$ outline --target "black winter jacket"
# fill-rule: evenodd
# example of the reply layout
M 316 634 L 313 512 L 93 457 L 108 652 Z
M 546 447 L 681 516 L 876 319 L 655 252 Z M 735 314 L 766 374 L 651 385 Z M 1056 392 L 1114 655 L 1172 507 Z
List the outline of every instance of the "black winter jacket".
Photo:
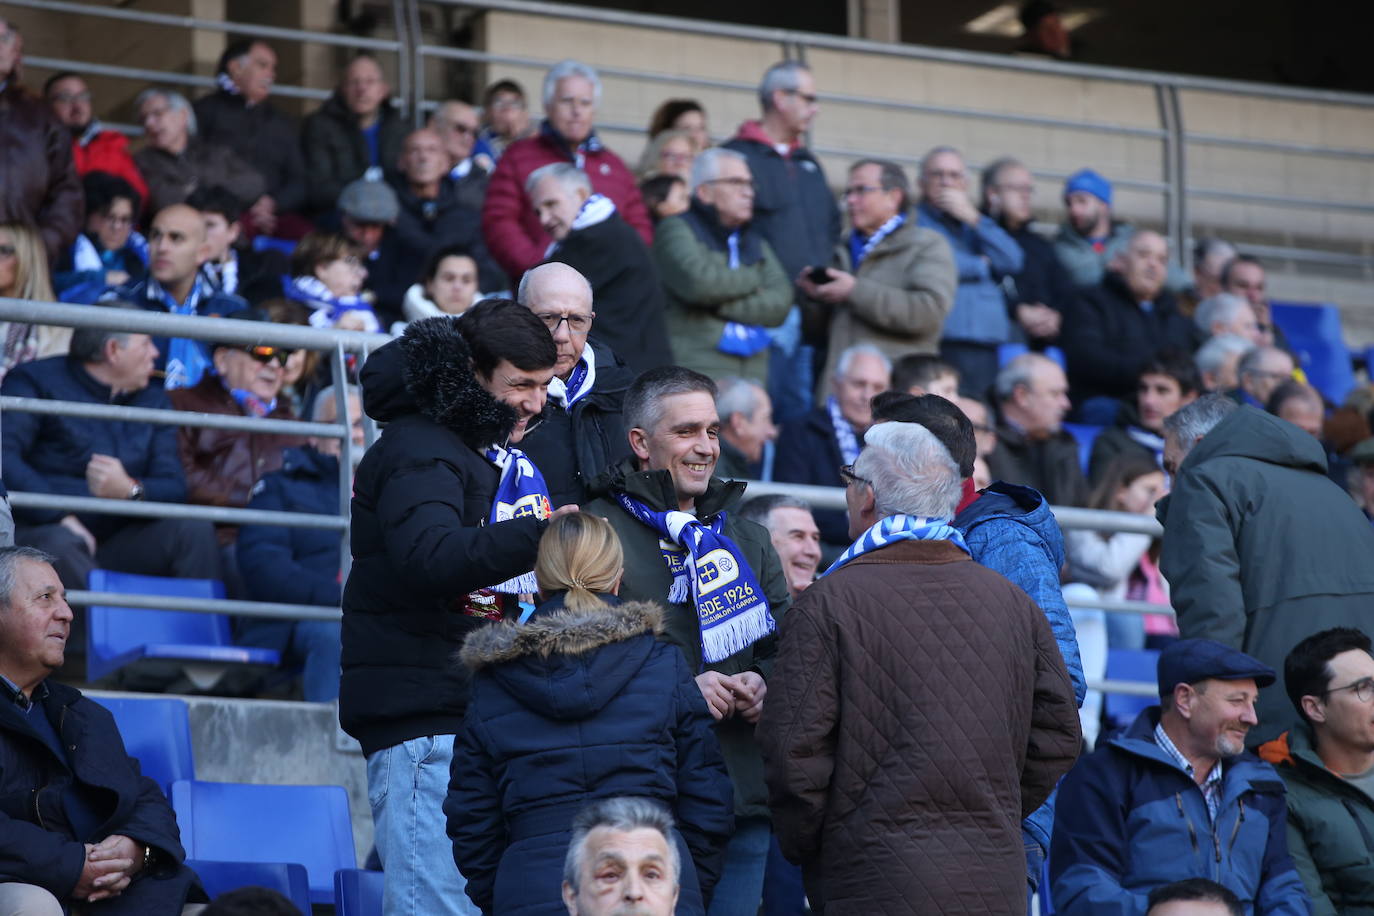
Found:
M 822 406 L 784 425 L 778 440 L 774 477 L 775 481 L 830 487 L 844 486 L 839 471 L 844 462 L 828 409 Z M 813 514 L 823 540 L 828 544 L 847 547 L 850 543 L 846 510 L 815 510 Z M 863 437 L 857 436 L 858 444 L 862 447 Z
M 1041 303 L 1063 313 L 1071 306 L 1075 290 L 1051 243 L 1027 225 L 1015 230 L 1001 226 L 1020 247 L 1023 253 L 1023 267 L 1019 274 L 1003 277 L 1002 284 L 1007 298 L 1010 317 L 1015 321 L 1015 306 L 1024 303 Z M 1030 344 L 1037 346 L 1056 344 L 1057 338 L 1045 339 L 1031 339 Z
M 348 108 L 338 91 L 303 121 L 302 142 L 307 178 L 307 205 L 310 209 L 325 212 L 333 211 L 341 191 L 349 182 L 362 177 L 371 164 L 368 147 L 355 115 Z M 379 112 L 378 163 L 388 179 L 398 177 L 399 156 L 407 128 L 402 116 L 388 99 Z
M 470 351 L 452 318 L 436 317 L 410 323 L 403 337 L 378 349 L 362 369 L 363 410 L 374 419 L 387 424 L 379 440 L 367 450 L 354 479 L 351 537 L 353 564 L 343 592 L 342 673 L 339 705 L 342 728 L 360 741 L 365 755 L 417 737 L 457 733 L 466 709 L 469 689 L 467 675 L 451 666 L 451 658 L 468 634 L 502 611 L 499 598 L 471 594 L 533 569 L 539 537 L 548 523 L 529 517 L 487 524 L 500 473 L 481 452 L 492 443 L 504 443 L 516 421 L 515 412 L 483 390 L 469 367 Z
M 300 130 L 296 120 L 278 109 L 269 100 L 249 107 L 242 96 L 219 90 L 196 101 L 193 106 L 198 124 L 197 135 L 206 141 L 229 147 L 258 171 L 266 182 L 266 193 L 274 199 L 278 213 L 299 210 L 306 201 L 306 172 L 301 150 Z
M 97 843 L 116 833 L 155 850 L 153 870 L 139 874 L 120 895 L 90 906 L 90 912 L 115 916 L 178 916 L 189 895 L 205 900 L 194 873 L 183 864 L 185 856 L 173 810 L 157 784 L 142 775 L 137 761 L 127 753 L 112 714 L 74 688 L 49 680 L 35 688 L 33 699 L 42 706 L 66 750 L 66 760 L 60 759 L 7 696 L 0 698 L 0 881 L 17 881 L 43 887 L 63 901 L 72 893 L 85 865 L 85 843 Z M 64 796 L 74 789 L 99 822 L 76 836 L 67 816 Z
M 441 182 L 437 198 L 429 200 L 420 199 L 403 180 L 392 184 L 401 208 L 393 231 L 398 245 L 390 251 L 398 278 L 406 287 L 419 280 L 430 255 L 439 248 L 454 245 L 461 246 L 476 262 L 479 272 L 479 288 L 483 290 L 498 290 L 511 288 L 508 279 L 489 254 L 481 231 L 480 212 L 460 204 L 455 182 L 445 177 Z

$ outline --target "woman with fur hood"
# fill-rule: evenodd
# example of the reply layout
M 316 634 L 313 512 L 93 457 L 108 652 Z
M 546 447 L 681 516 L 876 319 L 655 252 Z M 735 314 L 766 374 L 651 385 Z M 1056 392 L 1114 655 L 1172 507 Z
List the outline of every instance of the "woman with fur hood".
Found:
M 522 916 L 565 914 L 560 889 L 574 815 L 593 799 L 624 795 L 648 797 L 664 802 L 674 814 L 681 869 L 677 914 L 704 914 L 733 824 L 733 793 L 707 707 L 679 648 L 659 641 L 663 611 L 651 602 L 622 603 L 615 597 L 623 571 L 623 553 L 616 534 L 605 520 L 579 511 L 553 520 L 541 540 L 535 571 L 543 601 L 525 623 L 500 623 L 473 632 L 459 656 L 472 675 L 471 702 L 454 750 L 453 776 L 444 808 L 456 864 L 467 880 L 467 895 L 487 914 Z

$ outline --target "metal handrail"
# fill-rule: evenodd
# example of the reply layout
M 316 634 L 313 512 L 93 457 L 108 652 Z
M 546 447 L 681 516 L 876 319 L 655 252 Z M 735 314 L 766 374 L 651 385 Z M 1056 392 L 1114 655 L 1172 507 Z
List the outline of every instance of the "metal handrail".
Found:
M 84 402 L 58 401 L 24 397 L 0 396 L 0 412 L 17 412 L 107 420 L 240 431 L 252 433 L 323 437 L 341 439 L 351 434 L 350 427 L 336 423 L 323 423 L 207 413 Z
M 272 619 L 337 621 L 341 619 L 341 609 L 332 607 L 281 603 L 155 595 L 134 595 L 118 592 L 74 590 L 66 592 L 66 600 L 70 605 L 85 606 L 98 605 L 146 609 L 228 614 Z
M 66 512 L 124 516 L 139 518 L 167 518 L 208 521 L 228 525 L 262 525 L 348 532 L 349 521 L 345 516 L 248 509 L 192 504 L 75 496 L 59 494 L 14 491 L 9 494 L 12 507 Z

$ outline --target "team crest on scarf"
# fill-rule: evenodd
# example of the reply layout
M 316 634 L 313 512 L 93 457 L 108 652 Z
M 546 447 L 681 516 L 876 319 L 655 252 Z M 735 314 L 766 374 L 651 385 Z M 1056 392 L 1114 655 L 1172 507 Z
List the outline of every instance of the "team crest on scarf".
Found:
M 546 484 L 538 469 L 523 452 L 515 448 L 502 448 L 493 444 L 486 452 L 486 457 L 502 472 L 489 517 L 491 523 L 523 518 L 547 519 L 552 515 L 552 510 Z M 493 587 L 494 591 L 514 594 L 534 593 L 539 589 L 532 570 Z

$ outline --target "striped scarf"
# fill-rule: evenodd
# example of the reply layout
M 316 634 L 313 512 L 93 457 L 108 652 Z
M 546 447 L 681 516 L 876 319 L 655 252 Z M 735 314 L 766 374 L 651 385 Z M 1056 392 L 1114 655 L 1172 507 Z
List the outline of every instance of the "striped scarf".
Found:
M 950 524 L 951 519 L 921 517 L 902 514 L 896 514 L 882 519 L 862 534 L 821 576 L 826 576 L 865 553 L 882 548 L 901 540 L 947 540 L 969 554 L 969 549 L 961 533 Z

